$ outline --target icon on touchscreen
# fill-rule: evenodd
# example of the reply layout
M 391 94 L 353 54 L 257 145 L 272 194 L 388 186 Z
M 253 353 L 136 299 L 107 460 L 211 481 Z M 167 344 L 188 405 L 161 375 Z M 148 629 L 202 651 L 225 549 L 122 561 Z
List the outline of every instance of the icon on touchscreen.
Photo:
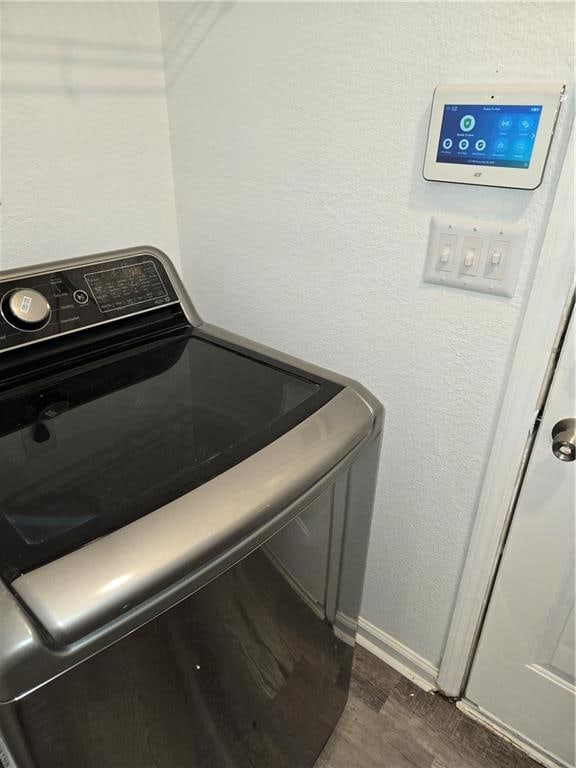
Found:
M 473 130 L 475 126 L 476 121 L 473 115 L 467 114 L 461 118 L 460 123 L 460 129 L 463 131 L 469 132 Z

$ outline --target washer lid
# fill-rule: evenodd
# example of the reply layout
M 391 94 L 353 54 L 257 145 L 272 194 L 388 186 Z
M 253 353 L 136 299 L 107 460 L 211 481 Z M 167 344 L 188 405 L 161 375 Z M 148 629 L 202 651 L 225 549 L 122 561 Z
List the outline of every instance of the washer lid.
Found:
M 115 352 L 23 385 L 14 383 L 0 395 L 0 566 L 6 582 L 46 564 L 181 497 L 254 454 L 310 416 L 341 390 L 340 386 L 210 339 L 196 330 L 181 329 L 166 338 Z

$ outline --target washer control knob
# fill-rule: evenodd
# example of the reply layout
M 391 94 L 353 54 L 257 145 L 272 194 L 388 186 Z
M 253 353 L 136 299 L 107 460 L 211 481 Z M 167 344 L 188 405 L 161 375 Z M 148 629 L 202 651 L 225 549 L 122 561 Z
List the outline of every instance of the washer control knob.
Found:
M 6 320 L 17 329 L 24 330 L 39 330 L 47 324 L 50 318 L 51 312 L 50 304 L 40 292 L 33 289 L 17 289 L 5 296 L 1 306 Z

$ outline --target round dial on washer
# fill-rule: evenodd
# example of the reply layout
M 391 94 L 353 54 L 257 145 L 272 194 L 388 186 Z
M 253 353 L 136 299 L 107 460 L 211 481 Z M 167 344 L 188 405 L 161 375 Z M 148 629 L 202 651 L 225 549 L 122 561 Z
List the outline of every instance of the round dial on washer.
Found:
M 40 292 L 33 289 L 17 289 L 6 295 L 2 302 L 2 309 L 6 320 L 17 329 L 24 330 L 38 330 L 45 326 L 50 319 L 51 309 L 47 300 Z

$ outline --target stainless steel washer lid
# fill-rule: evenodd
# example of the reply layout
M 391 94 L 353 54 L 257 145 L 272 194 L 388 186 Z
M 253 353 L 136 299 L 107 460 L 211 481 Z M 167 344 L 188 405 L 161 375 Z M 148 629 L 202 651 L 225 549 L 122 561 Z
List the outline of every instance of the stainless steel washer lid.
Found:
M 374 413 L 363 399 L 351 389 L 345 389 L 311 416 L 268 446 L 202 486 L 142 518 L 76 551 L 16 579 L 11 586 L 48 633 L 61 645 L 76 641 L 130 610 L 134 606 L 194 571 L 265 525 L 329 471 L 374 430 Z M 238 550 L 238 559 L 251 550 L 248 543 L 245 551 Z

